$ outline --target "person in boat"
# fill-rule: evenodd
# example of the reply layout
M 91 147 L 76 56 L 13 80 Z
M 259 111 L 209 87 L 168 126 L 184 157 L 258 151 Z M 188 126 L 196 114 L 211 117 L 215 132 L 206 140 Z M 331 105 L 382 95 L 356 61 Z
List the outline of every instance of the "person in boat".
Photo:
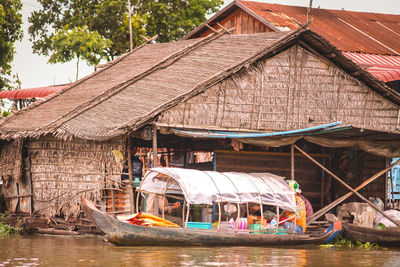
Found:
M 305 204 L 306 214 L 306 218 L 307 222 L 312 218 L 313 214 L 313 209 L 311 204 L 309 200 L 302 195 L 301 193 L 297 193 L 298 196 L 303 200 Z
M 289 230 L 300 234 L 305 232 L 306 230 L 306 209 L 305 204 L 302 198 L 297 194 L 301 194 L 301 191 L 297 182 L 293 180 L 288 180 L 288 185 L 295 191 L 296 209 L 296 215 L 294 212 L 290 211 L 283 211 L 283 212 L 280 216 L 280 221 L 284 221 L 283 226 L 284 228 L 289 229 Z
M 143 173 L 142 174 L 143 168 L 143 163 L 140 159 L 136 154 L 137 148 L 134 146 L 132 146 L 131 149 L 131 158 L 132 174 L 132 178 L 134 181 L 138 179 L 141 181 Z M 129 180 L 129 169 L 128 160 L 126 160 L 123 168 L 122 173 L 124 173 L 121 178 L 123 179 L 121 180 Z M 136 186 L 135 182 L 133 186 L 136 187 L 135 184 Z

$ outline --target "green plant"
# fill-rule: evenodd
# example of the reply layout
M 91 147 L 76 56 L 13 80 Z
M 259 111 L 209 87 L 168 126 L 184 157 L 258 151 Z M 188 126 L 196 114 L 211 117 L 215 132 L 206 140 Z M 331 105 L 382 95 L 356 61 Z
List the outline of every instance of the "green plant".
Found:
M 0 219 L 4 219 L 9 217 L 10 215 L 6 212 L 2 213 L 0 213 Z
M 20 229 L 6 224 L 2 222 L 0 222 L 0 237 L 1 237 L 12 234 L 18 234 L 20 231 Z
M 369 242 L 364 243 L 357 241 L 354 242 L 346 238 L 341 235 L 338 235 L 336 238 L 329 243 L 329 246 L 344 247 L 350 248 L 354 247 L 368 249 L 375 248 L 379 248 L 379 245 Z

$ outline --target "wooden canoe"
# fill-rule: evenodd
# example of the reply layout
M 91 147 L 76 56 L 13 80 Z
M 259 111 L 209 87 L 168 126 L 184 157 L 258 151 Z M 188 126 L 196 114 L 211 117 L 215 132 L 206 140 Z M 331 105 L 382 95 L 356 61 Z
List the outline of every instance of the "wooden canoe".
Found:
M 115 245 L 128 246 L 161 245 L 194 246 L 192 245 L 221 246 L 285 246 L 315 244 L 322 244 L 330 240 L 341 231 L 341 222 L 337 222 L 335 227 L 331 227 L 329 231 L 324 232 L 317 236 L 313 236 L 306 234 L 296 234 L 282 235 L 266 234 L 230 233 L 225 231 L 175 228 L 155 227 L 147 227 L 134 225 L 122 222 L 117 219 L 102 212 L 95 207 L 90 201 L 84 200 L 84 204 L 87 212 L 100 231 L 103 232 L 108 240 Z
M 347 238 L 353 241 L 358 241 L 364 243 L 366 242 L 375 243 L 382 246 L 387 246 L 394 247 L 392 246 L 400 247 L 400 227 L 391 227 L 384 229 L 378 229 L 354 225 L 346 222 L 343 226 L 343 235 Z

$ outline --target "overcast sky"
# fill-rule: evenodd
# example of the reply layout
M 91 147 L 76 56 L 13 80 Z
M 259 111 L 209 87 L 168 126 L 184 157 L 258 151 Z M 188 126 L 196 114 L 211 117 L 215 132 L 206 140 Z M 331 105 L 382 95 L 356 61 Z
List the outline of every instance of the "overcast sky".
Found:
M 63 64 L 47 64 L 48 58 L 46 57 L 33 54 L 27 30 L 29 26 L 27 20 L 31 12 L 40 8 L 36 0 L 22 0 L 23 4 L 23 25 L 24 37 L 22 41 L 16 44 L 16 53 L 13 64 L 13 72 L 18 74 L 22 84 L 22 88 L 27 88 L 38 87 L 56 84 L 68 83 L 75 80 L 76 66 L 76 61 Z M 313 0 L 313 7 L 318 7 L 328 9 L 341 9 L 357 11 L 393 14 L 400 14 L 400 0 Z M 257 2 L 265 2 L 289 5 L 304 6 L 309 6 L 309 0 L 265 0 Z M 93 72 L 93 67 L 89 67 L 86 63 L 82 62 L 80 65 L 79 78 L 83 77 Z M 225 5 L 232 1 L 227 0 Z

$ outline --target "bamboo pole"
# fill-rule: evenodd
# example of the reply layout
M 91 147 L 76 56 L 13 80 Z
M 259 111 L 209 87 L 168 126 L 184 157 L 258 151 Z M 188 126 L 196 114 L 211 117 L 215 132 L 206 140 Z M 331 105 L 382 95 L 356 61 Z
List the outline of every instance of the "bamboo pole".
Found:
M 132 10 L 130 0 L 126 0 L 128 1 L 128 9 L 129 23 L 130 43 L 130 51 L 133 51 L 133 42 L 132 25 Z
M 127 147 L 128 159 L 128 163 L 129 181 L 129 186 L 128 186 L 130 194 L 130 205 L 131 213 L 134 213 L 134 205 L 133 186 L 133 178 L 132 173 L 131 148 L 131 139 L 129 135 L 128 135 L 127 139 L 128 149 Z
M 189 219 L 190 207 L 190 203 L 187 203 L 187 207 L 186 218 L 185 228 L 187 228 L 187 224 Z
M 165 219 L 165 194 L 163 195 L 162 206 L 163 204 L 162 211 L 162 218 Z
M 328 169 L 321 164 L 313 158 L 310 156 L 296 145 L 294 145 L 295 148 L 321 168 L 323 169 L 333 177 L 341 183 L 348 189 L 359 197 L 370 206 L 375 210 L 381 214 L 386 218 L 393 223 L 398 226 L 400 226 L 400 223 L 397 222 L 389 217 L 380 210 L 368 200 L 342 180 Z
M 291 179 L 293 180 L 295 179 L 294 174 L 295 174 L 294 171 L 294 144 L 292 144 L 291 147 Z
M 353 194 L 353 192 L 349 192 L 331 203 L 325 207 L 314 213 L 313 216 L 307 224 L 308 225 L 312 222 L 313 222 L 328 211 L 334 207 L 342 202 Z M 390 170 L 395 166 L 400 163 L 400 159 L 385 169 L 379 172 L 366 180 L 356 188 L 353 190 L 358 191 L 381 176 L 382 175 Z
M 217 230 L 220 230 L 221 216 L 221 204 L 219 201 L 218 204 L 219 213 L 218 220 L 218 226 Z
M 236 221 L 236 230 L 237 230 L 239 226 L 240 216 L 240 203 L 237 204 L 238 208 L 238 213 Z
M 184 228 L 186 228 L 185 223 L 185 211 L 186 201 L 184 198 L 184 202 L 182 208 L 182 220 Z

